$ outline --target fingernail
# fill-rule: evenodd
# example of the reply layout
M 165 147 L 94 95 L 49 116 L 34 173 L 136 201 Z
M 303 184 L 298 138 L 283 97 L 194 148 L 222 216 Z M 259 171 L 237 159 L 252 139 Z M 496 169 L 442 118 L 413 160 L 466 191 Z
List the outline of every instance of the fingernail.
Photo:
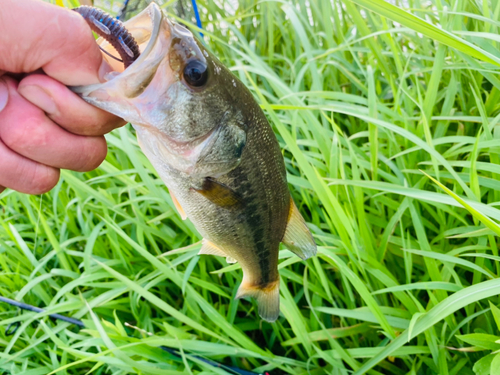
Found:
M 7 85 L 4 81 L 0 79 L 0 112 L 4 109 L 8 102 L 8 100 L 9 94 Z
M 39 86 L 33 85 L 27 85 L 19 88 L 20 94 L 26 99 L 41 109 L 48 114 L 57 114 L 57 107 L 51 95 L 45 90 Z
M 107 61 L 103 58 L 98 73 L 100 82 L 106 82 L 106 75 L 114 70 L 112 68 Z

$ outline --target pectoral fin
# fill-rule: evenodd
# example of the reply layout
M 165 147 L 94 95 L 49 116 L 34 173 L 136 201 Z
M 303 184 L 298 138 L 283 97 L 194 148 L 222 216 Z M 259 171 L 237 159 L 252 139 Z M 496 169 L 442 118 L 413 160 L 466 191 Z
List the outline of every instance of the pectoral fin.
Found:
M 258 306 L 258 313 L 261 318 L 269 322 L 274 322 L 279 316 L 280 309 L 279 308 L 279 280 L 270 283 L 264 286 L 258 286 L 248 283 L 244 278 L 238 290 L 235 298 L 238 299 L 246 297 L 252 297 L 256 299 Z
M 202 246 L 198 254 L 199 255 L 214 255 L 223 257 L 227 257 L 227 254 L 226 254 L 218 247 L 211 242 L 203 238 L 202 242 Z
M 174 204 L 176 208 L 182 219 L 182 220 L 186 220 L 187 216 L 185 213 L 185 212 L 175 196 L 171 190 L 170 193 L 170 194 Z
M 203 180 L 201 188 L 193 188 L 193 189 L 218 206 L 223 208 L 232 209 L 241 208 L 243 205 L 243 201 L 237 192 L 236 192 L 227 186 L 213 179 L 213 178 L 208 177 Z
M 316 255 L 317 250 L 317 246 L 303 218 L 292 199 L 291 198 L 290 206 L 290 210 L 287 227 L 282 241 L 288 249 L 304 260 L 312 256 Z

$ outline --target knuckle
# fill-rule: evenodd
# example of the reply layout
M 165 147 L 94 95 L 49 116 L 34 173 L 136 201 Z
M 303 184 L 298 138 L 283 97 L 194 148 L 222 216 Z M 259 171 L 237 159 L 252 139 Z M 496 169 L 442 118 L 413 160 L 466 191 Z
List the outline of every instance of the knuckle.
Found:
M 3 134 L 2 135 L 2 140 L 8 147 L 17 152 L 23 154 L 30 153 L 35 148 L 44 146 L 48 143 L 47 134 L 43 131 L 43 127 L 39 126 L 41 120 L 36 118 L 27 118 L 23 122 L 9 128 L 11 129 Z
M 2 141 L 10 148 L 15 151 L 20 152 L 26 147 L 26 135 L 23 126 L 14 126 L 16 127 L 11 127 L 10 131 L 3 132 L 2 137 Z

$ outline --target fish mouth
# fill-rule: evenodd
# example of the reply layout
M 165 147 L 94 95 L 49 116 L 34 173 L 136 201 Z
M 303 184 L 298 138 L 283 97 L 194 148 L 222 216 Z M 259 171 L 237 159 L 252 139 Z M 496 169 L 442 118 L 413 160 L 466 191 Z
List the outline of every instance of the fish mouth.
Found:
M 103 52 L 103 58 L 112 66 L 113 71 L 105 75 L 103 83 L 70 87 L 70 89 L 91 104 L 137 125 L 148 124 L 141 117 L 141 113 L 147 113 L 149 109 L 158 103 L 153 103 L 152 96 L 138 98 L 151 86 L 155 86 L 155 96 L 159 98 L 163 93 L 158 91 L 158 86 L 166 88 L 173 79 L 172 74 L 153 85 L 151 84 L 156 75 L 157 70 L 162 66 L 168 65 L 168 51 L 170 47 L 174 25 L 165 17 L 157 4 L 153 2 L 140 13 L 124 23 L 125 27 L 135 39 L 141 52 L 138 58 L 124 70 L 124 66 L 109 58 Z M 117 53 L 109 42 L 102 37 L 97 39 L 97 44 L 107 53 L 112 55 Z
M 163 13 L 156 3 L 152 2 L 149 6 L 145 8 L 142 12 L 124 23 L 125 28 L 131 33 L 139 47 L 140 55 L 129 67 L 135 64 L 140 65 L 150 54 L 159 36 L 163 17 Z M 105 39 L 101 37 L 96 41 L 100 48 L 109 54 L 113 56 L 114 49 L 111 44 Z M 119 64 L 117 60 L 111 60 L 107 59 L 108 63 L 113 67 L 115 72 L 123 72 L 123 64 Z
M 157 4 L 153 2 L 148 6 L 142 12 L 124 23 L 125 27 L 135 39 L 139 47 L 140 55 L 128 68 L 124 70 L 123 65 L 114 60 L 110 59 L 103 53 L 103 57 L 114 70 L 105 77 L 105 82 L 110 82 L 114 80 L 127 75 L 127 72 L 133 72 L 137 70 L 137 67 L 143 65 L 151 54 L 159 38 L 163 19 L 163 13 Z M 100 48 L 110 55 L 117 54 L 114 48 L 104 37 L 99 37 L 96 41 Z M 71 89 L 76 93 L 84 95 L 102 86 L 102 83 L 98 84 L 72 87 Z

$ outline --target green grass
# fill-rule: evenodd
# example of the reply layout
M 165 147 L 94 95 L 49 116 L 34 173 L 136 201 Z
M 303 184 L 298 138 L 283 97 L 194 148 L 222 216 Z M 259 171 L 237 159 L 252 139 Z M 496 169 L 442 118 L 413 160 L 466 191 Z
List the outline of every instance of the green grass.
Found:
M 499 207 L 500 201 L 500 2 L 491 0 L 407 1 L 398 8 L 381 0 L 281 1 L 241 1 L 233 7 L 223 0 L 199 1 L 207 44 L 251 89 L 273 125 L 283 150 L 291 192 L 319 244 L 319 256 L 304 262 L 284 249 L 280 255 L 282 315 L 274 325 L 259 320 L 255 302 L 233 300 L 242 275 L 238 265 L 228 265 L 222 257 L 196 256 L 201 240 L 190 222 L 181 220 L 166 189 L 139 148 L 130 125 L 108 134 L 109 155 L 98 171 L 82 174 L 65 171 L 56 189 L 42 196 L 28 196 L 9 191 L 0 194 L 0 295 L 85 320 L 84 330 L 0 303 L 0 368 L 7 374 L 173 374 L 226 373 L 197 360 L 193 354 L 246 369 L 269 370 L 289 374 L 500 374 L 500 366 L 499 341 L 500 305 Z M 162 345 L 180 349 L 181 359 L 155 348 Z M 5 336 L 4 329 L 12 322 L 22 322 L 14 336 Z M 125 326 L 126 322 L 155 334 L 151 337 Z M 189 2 L 184 3 L 189 16 Z

